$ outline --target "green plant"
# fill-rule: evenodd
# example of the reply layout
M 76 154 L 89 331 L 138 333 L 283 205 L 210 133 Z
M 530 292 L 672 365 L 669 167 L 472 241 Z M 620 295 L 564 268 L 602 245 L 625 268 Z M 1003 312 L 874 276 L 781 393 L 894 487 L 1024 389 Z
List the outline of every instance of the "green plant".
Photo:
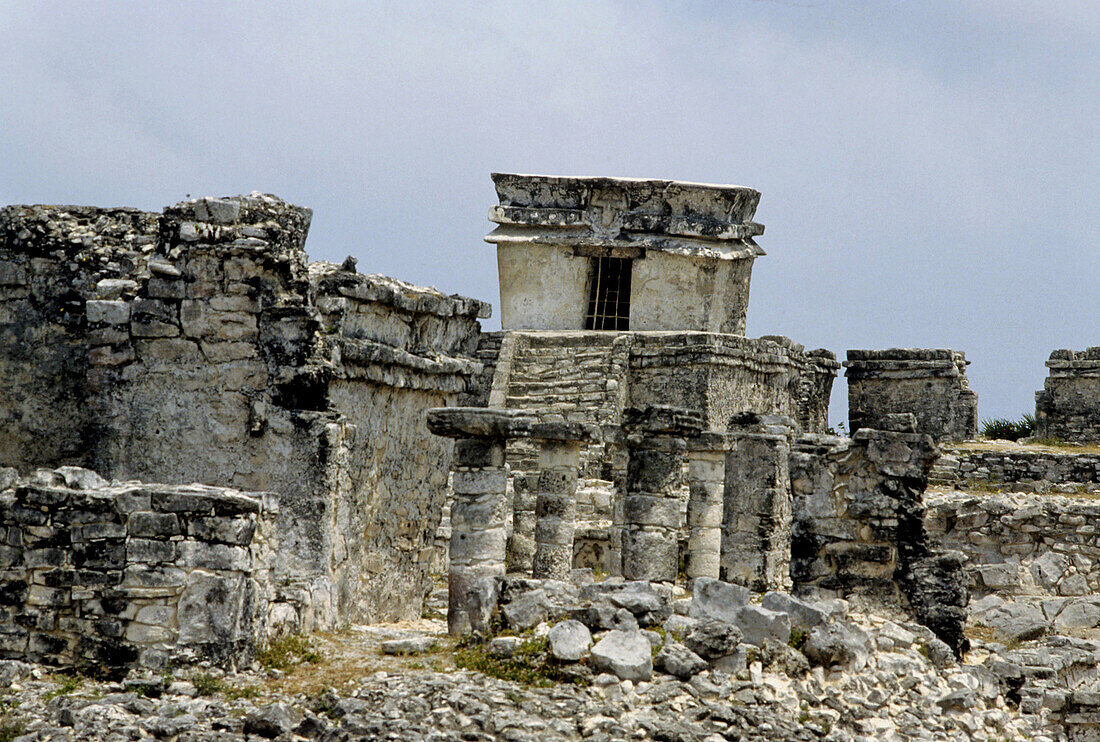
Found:
M 566 674 L 550 655 L 548 638 L 542 637 L 529 637 L 520 642 L 512 657 L 497 657 L 489 654 L 486 643 L 475 641 L 460 642 L 454 653 L 454 660 L 457 667 L 472 670 L 499 679 L 541 687 L 545 687 L 561 682 L 583 683 L 580 678 Z
M 266 669 L 273 669 L 286 670 L 294 665 L 302 663 L 318 664 L 324 659 L 315 649 L 312 641 L 309 637 L 302 635 L 286 635 L 269 641 L 256 652 L 256 660 Z
M 43 696 L 44 700 L 48 701 L 63 695 L 69 695 L 79 688 L 84 683 L 84 677 L 77 674 L 68 674 L 66 675 L 55 675 L 51 678 L 59 684 Z
M 788 644 L 794 648 L 801 651 L 807 642 L 808 637 L 808 633 L 801 629 L 795 627 L 791 629 Z
M 0 742 L 11 742 L 24 734 L 26 728 L 24 723 L 6 714 L 0 718 Z
M 190 680 L 195 687 L 198 694 L 205 696 L 217 694 L 225 691 L 228 687 L 224 680 L 209 673 L 201 673 Z
M 988 419 L 981 422 L 981 436 L 988 439 L 999 439 L 1015 441 L 1033 435 L 1035 428 L 1035 419 L 1033 415 L 1025 414 L 1020 419 L 1015 421 L 1007 419 Z

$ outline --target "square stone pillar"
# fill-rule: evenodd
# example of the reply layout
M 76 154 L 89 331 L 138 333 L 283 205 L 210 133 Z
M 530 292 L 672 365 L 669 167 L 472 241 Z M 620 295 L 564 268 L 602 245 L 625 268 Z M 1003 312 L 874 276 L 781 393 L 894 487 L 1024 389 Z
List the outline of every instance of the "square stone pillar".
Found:
M 451 536 L 449 544 L 448 627 L 451 634 L 489 633 L 490 621 L 497 607 L 501 583 L 505 574 L 507 498 L 507 472 L 505 466 L 505 448 L 507 439 L 528 430 L 535 422 L 534 418 L 514 411 L 480 408 L 433 408 L 428 415 L 428 428 L 437 435 L 456 438 L 453 465 L 454 500 L 451 506 Z
M 680 510 L 678 494 L 682 484 L 684 459 L 687 447 L 685 437 L 697 435 L 703 428 L 702 416 L 698 413 L 678 408 L 659 406 L 625 409 L 623 426 L 629 454 L 627 493 L 624 499 L 624 527 L 622 539 L 622 576 L 628 580 L 675 581 L 678 570 L 678 539 L 680 524 Z
M 720 578 L 720 566 L 724 504 L 724 490 L 727 442 L 723 434 L 704 432 L 698 438 L 688 441 L 688 477 L 689 497 L 687 509 L 688 540 L 685 573 L 690 580 L 699 577 Z
M 790 440 L 797 430 L 794 421 L 787 416 L 744 413 L 731 419 L 729 430 L 729 450 L 726 457 L 721 553 L 721 579 L 748 587 L 756 592 L 790 589 L 791 531 L 792 512 L 789 473 Z
M 576 511 L 576 493 L 581 441 L 543 440 L 540 448 L 538 481 L 535 512 L 536 520 L 534 532 L 535 548 L 532 570 L 532 577 L 562 580 L 567 579 L 573 565 L 574 539 Z

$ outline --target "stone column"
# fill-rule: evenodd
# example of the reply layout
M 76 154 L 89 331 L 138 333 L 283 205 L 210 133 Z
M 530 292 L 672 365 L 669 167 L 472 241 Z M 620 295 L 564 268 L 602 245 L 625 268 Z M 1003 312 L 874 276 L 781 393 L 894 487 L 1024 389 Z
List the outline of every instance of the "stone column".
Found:
M 701 414 L 692 411 L 664 406 L 625 409 L 623 426 L 629 453 L 627 493 L 624 499 L 624 527 L 622 539 L 622 576 L 629 580 L 674 581 L 678 571 L 678 538 L 680 523 L 679 491 L 682 485 L 684 456 L 686 451 L 685 436 L 698 434 L 703 426 Z
M 731 420 L 729 428 L 729 451 L 726 458 L 721 554 L 721 579 L 761 592 L 790 589 L 791 529 L 792 512 L 789 473 L 790 442 L 797 426 L 788 416 L 742 413 Z
M 576 510 L 576 493 L 581 442 L 566 440 L 543 440 L 540 452 L 536 502 L 535 545 L 532 572 L 532 577 L 566 580 L 573 566 L 574 537 Z
M 451 506 L 451 536 L 449 544 L 448 627 L 451 634 L 488 633 L 490 620 L 497 606 L 501 582 L 505 573 L 506 541 L 506 487 L 505 448 L 507 439 L 530 427 L 536 420 L 515 411 L 484 408 L 454 407 L 429 410 L 427 427 L 437 435 L 456 438 L 453 465 L 454 499 Z
M 723 434 L 707 431 L 688 443 L 688 477 L 689 497 L 687 509 L 688 542 L 685 572 L 688 578 L 705 577 L 718 578 L 720 574 L 725 470 L 727 441 Z

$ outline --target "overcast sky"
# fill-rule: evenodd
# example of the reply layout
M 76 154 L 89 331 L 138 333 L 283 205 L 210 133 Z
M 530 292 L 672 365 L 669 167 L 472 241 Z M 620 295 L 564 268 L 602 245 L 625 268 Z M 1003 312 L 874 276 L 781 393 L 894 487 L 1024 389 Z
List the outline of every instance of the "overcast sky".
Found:
M 784 334 L 812 348 L 949 347 L 966 351 L 981 418 L 1032 412 L 1051 349 L 1100 345 L 1100 1 L 1084 0 L 724 0 L 712 2 L 580 2 L 202 3 L 0 3 L 0 203 L 73 203 L 158 209 L 190 196 L 266 191 L 315 209 L 308 249 L 313 259 L 359 258 L 359 268 L 498 303 L 494 251 L 480 239 L 490 230 L 491 171 L 671 178 L 752 186 L 763 193 L 756 219 L 767 226 L 755 267 L 748 323 L 749 335 Z M 833 423 L 844 419 L 846 388 L 840 379 L 834 389 Z

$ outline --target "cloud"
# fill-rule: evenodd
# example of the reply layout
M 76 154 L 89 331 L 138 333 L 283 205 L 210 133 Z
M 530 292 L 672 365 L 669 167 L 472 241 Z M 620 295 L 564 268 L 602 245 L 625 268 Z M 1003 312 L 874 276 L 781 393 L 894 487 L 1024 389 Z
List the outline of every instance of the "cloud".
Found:
M 1088 297 L 1098 272 L 1096 145 L 1100 35 L 1092 2 L 1039 3 L 1022 0 L 931 0 L 919 3 L 778 3 L 743 0 L 729 3 L 515 2 L 429 4 L 339 3 L 36 4 L 7 7 L 0 16 L 0 39 L 14 72 L 0 77 L 5 114 L 0 120 L 0 201 L 127 203 L 155 209 L 191 194 L 267 190 L 316 209 L 308 248 L 316 259 L 359 255 L 361 268 L 495 301 L 495 258 L 481 240 L 493 195 L 490 170 L 664 177 L 750 185 L 764 192 L 758 216 L 767 224 L 749 312 L 750 333 L 781 332 L 811 346 L 844 348 L 901 345 L 955 346 L 967 351 L 985 414 L 1017 414 L 1028 408 L 1048 351 L 1059 344 L 1085 345 L 1100 316 Z

